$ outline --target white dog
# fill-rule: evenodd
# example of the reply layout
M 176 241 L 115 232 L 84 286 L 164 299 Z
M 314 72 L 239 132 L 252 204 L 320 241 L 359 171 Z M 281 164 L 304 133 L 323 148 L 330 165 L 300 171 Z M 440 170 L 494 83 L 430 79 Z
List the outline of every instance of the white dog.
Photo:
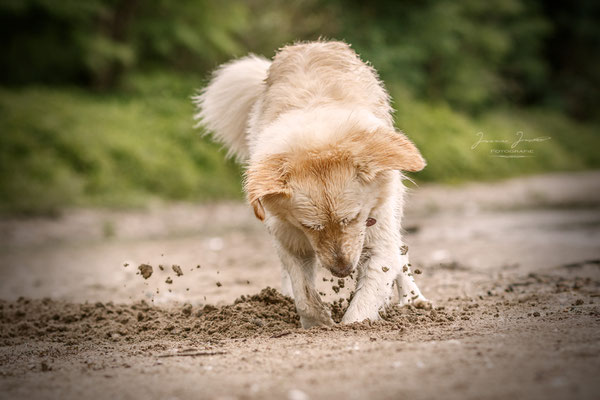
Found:
M 253 55 L 225 64 L 215 71 L 210 83 L 195 100 L 199 110 L 196 118 L 241 161 L 247 163 L 244 189 L 258 219 L 264 221 L 275 242 L 283 267 L 283 293 L 293 296 L 303 327 L 333 324 L 330 314 L 314 287 L 314 272 L 317 265 L 327 268 L 337 277 L 345 277 L 358 269 L 355 293 L 343 318 L 343 323 L 379 319 L 379 311 L 392 298 L 393 282 L 397 285 L 400 303 L 425 306 L 429 304 L 414 282 L 400 233 L 404 190 L 401 171 L 420 171 L 426 164 L 413 142 L 393 127 L 389 97 L 373 68 L 364 63 L 346 43 L 320 41 L 286 46 L 270 61 Z

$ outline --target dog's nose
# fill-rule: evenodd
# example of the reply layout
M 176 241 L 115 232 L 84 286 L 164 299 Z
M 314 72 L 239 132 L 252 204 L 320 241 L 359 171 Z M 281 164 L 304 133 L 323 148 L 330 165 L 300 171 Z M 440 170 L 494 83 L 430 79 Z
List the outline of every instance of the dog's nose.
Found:
M 352 271 L 353 270 L 353 266 L 351 263 L 342 261 L 342 262 L 338 261 L 330 270 L 333 275 L 339 278 L 344 278 L 348 276 Z
M 352 271 L 352 267 L 350 266 L 348 266 L 342 270 L 332 269 L 331 268 L 331 272 L 335 277 L 340 278 L 344 278 L 348 276 Z

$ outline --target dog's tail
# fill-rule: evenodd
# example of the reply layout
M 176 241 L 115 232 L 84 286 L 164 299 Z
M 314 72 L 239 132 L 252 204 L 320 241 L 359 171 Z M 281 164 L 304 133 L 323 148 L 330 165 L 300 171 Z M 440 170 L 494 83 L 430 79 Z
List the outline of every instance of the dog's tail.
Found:
M 213 138 L 217 141 L 224 144 L 228 149 L 228 156 L 236 156 L 240 161 L 248 158 L 248 147 L 246 139 L 246 133 L 249 115 L 254 104 L 262 91 L 270 63 L 267 59 L 253 55 L 242 58 L 222 65 L 214 72 L 211 80 L 207 87 L 201 91 L 199 95 L 193 98 L 194 102 L 198 108 L 198 112 L 194 117 L 203 126 L 213 133 Z

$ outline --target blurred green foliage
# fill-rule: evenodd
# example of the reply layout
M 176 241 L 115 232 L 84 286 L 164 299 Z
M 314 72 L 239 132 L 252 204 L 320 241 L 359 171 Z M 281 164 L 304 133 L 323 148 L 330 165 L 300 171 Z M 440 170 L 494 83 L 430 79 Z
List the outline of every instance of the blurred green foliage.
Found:
M 453 110 L 445 104 L 434 104 L 412 99 L 396 89 L 391 91 L 395 96 L 397 109 L 396 116 L 396 124 L 413 140 L 428 162 L 427 168 L 415 175 L 418 180 L 457 183 L 469 180 L 487 180 L 527 174 L 554 171 L 568 171 L 600 167 L 600 155 L 597 151 L 600 142 L 597 125 L 588 123 L 578 123 L 558 113 L 544 109 L 530 109 L 500 108 L 484 112 L 475 117 Z M 503 150 L 511 150 L 511 146 L 517 141 L 519 131 L 527 139 L 549 137 L 551 139 L 537 143 L 522 143 L 515 145 L 514 149 L 519 150 L 527 149 L 534 150 L 530 157 L 508 159 L 493 157 L 492 149 Z M 481 143 L 473 148 L 479 139 L 478 133 L 482 133 L 485 140 L 504 140 L 508 143 Z
M 199 200 L 240 197 L 240 167 L 224 160 L 222 151 L 193 127 L 191 97 L 203 84 L 210 71 L 223 61 L 252 52 L 271 57 L 280 46 L 298 40 L 312 40 L 322 37 L 346 40 L 379 71 L 394 98 L 398 125 L 420 146 L 430 165 L 417 175 L 419 179 L 451 182 L 504 177 L 525 173 L 598 167 L 600 163 L 595 151 L 599 146 L 597 106 L 600 98 L 600 3 L 590 0 L 563 2 L 556 0 L 463 0 L 386 1 L 334 0 L 223 0 L 218 2 L 207 0 L 0 0 L 0 33 L 4 39 L 0 62 L 0 209 L 6 212 L 47 212 L 67 206 L 90 205 L 126 206 L 146 204 L 149 199 Z M 492 138 L 512 139 L 518 130 L 528 137 L 551 136 L 551 140 L 535 146 L 536 157 L 509 161 L 490 157 L 484 145 L 476 151 L 469 149 L 479 131 Z
M 501 104 L 549 104 L 583 118 L 595 117 L 594 104 L 598 104 L 600 77 L 600 3 L 592 0 L 559 1 L 523 0 L 428 0 L 417 2 L 402 1 L 318 0 L 289 1 L 281 0 L 226 0 L 217 2 L 208 0 L 61 0 L 0 0 L 0 33 L 8 40 L 1 57 L 0 82 L 7 85 L 20 85 L 33 82 L 78 84 L 105 90 L 118 88 L 129 74 L 160 69 L 181 73 L 204 74 L 223 61 L 250 51 L 271 56 L 280 45 L 299 39 L 315 39 L 321 36 L 345 39 L 379 70 L 385 81 L 402 83 L 417 96 L 428 101 L 445 101 L 454 107 L 473 113 Z
M 2 181 L 0 188 L 0 209 L 6 212 L 52 212 L 66 206 L 140 206 L 161 198 L 176 200 L 203 200 L 240 197 L 240 167 L 225 159 L 224 152 L 193 128 L 191 117 L 193 108 L 187 96 L 167 89 L 148 92 L 147 86 L 145 95 L 97 96 L 78 90 L 32 89 L 0 91 L 0 122 L 5 133 L 0 136 L 0 170 Z M 170 84 L 178 84 L 167 78 Z

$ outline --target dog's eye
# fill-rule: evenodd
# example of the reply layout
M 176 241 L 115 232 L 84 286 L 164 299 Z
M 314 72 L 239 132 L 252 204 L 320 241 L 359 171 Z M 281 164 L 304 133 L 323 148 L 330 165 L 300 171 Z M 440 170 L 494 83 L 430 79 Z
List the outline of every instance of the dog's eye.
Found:
M 366 222 L 366 226 L 368 227 L 373 225 L 377 222 L 376 219 L 370 217 L 368 218 L 367 218 Z
M 314 225 L 310 226 L 312 225 L 300 224 L 305 228 L 311 230 L 319 231 L 323 229 L 324 227 L 321 225 L 320 224 Z
M 344 218 L 340 221 L 340 225 L 345 226 L 346 226 L 357 221 L 359 214 L 356 214 L 354 217 L 350 218 Z

